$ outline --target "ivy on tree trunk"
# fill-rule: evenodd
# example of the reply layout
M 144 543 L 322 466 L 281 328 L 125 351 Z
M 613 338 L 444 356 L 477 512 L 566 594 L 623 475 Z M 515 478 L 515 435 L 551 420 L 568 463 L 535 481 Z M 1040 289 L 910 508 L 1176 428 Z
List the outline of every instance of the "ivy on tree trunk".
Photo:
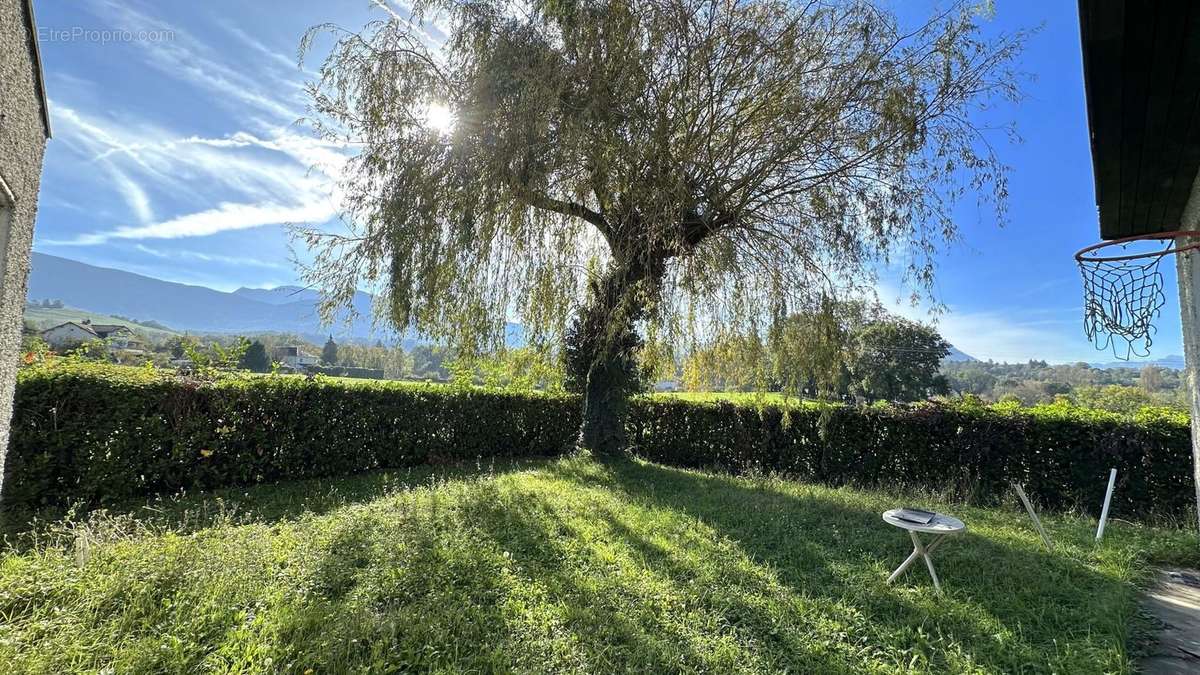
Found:
M 646 377 L 641 371 L 637 357 L 643 343 L 638 331 L 638 323 L 644 319 L 648 300 L 653 294 L 661 278 L 665 255 L 661 252 L 626 261 L 616 262 L 592 284 L 587 303 L 580 311 L 567 337 L 568 387 L 582 394 L 583 413 L 579 446 L 600 455 L 622 454 L 628 447 L 626 428 L 629 397 L 644 389 Z

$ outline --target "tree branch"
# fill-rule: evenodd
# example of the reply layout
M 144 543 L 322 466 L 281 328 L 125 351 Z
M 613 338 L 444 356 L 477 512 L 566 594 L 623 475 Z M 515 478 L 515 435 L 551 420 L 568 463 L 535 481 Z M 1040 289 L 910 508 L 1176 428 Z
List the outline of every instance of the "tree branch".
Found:
M 543 194 L 537 193 L 522 185 L 515 185 L 518 196 L 530 206 L 541 209 L 581 219 L 595 226 L 605 238 L 612 244 L 612 230 L 606 219 L 600 214 L 578 203 L 555 199 Z

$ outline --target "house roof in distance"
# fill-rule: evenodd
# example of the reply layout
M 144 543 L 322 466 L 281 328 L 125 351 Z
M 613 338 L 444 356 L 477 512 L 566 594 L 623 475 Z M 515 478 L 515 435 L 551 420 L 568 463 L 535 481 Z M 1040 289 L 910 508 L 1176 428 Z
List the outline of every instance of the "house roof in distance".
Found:
M 94 324 L 87 320 L 81 321 L 69 321 L 53 326 L 42 331 L 43 334 L 68 326 L 73 326 L 93 335 L 99 338 L 106 338 L 115 333 L 127 333 L 134 336 L 134 331 L 128 326 L 121 324 Z
M 1120 0 L 1078 0 L 1087 106 L 1101 237 L 1107 239 L 1177 230 L 1200 164 L 1200 4 L 1194 0 L 1158 0 L 1151 2 Z
M 121 331 L 132 333 L 133 331 L 127 326 L 119 324 L 89 324 L 92 330 L 102 336 L 116 332 L 123 332 Z
M 42 331 L 43 334 L 68 326 L 73 326 L 93 335 L 100 338 L 100 335 L 94 330 L 90 324 L 83 322 L 69 321 L 50 327 Z

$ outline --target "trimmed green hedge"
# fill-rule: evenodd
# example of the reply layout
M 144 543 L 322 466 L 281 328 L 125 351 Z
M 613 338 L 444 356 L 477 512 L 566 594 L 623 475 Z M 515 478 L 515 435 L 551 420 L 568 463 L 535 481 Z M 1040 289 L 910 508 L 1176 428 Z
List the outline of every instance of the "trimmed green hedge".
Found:
M 839 485 L 915 487 L 953 493 L 960 498 L 984 503 L 1012 497 L 1010 482 L 1019 482 L 1037 503 L 1052 510 L 1082 507 L 1097 513 L 1102 500 L 1110 467 L 1119 469 L 1112 513 L 1121 517 L 1182 516 L 1194 509 L 1189 422 L 1186 414 L 1165 409 L 1147 409 L 1135 418 L 1060 404 L 1025 408 L 1005 405 L 931 404 L 861 408 L 831 405 L 824 413 L 816 406 L 793 407 L 785 413 L 780 407 L 757 408 L 730 404 L 646 400 L 634 408 L 632 436 L 642 457 L 664 464 L 742 473 L 752 471 L 777 472 L 803 480 Z
M 80 501 L 95 506 L 147 494 L 347 474 L 378 469 L 485 457 L 552 456 L 571 446 L 578 434 L 577 403 L 560 397 L 454 390 L 441 386 L 369 381 L 351 383 L 283 376 L 233 377 L 212 382 L 189 380 L 149 369 L 76 363 L 26 369 L 19 374 L 3 495 L 5 509 L 28 510 Z
M 17 513 L 81 502 L 93 507 L 142 495 L 345 474 L 378 469 L 478 458 L 555 456 L 570 449 L 578 435 L 579 405 L 577 397 L 464 390 L 437 385 L 272 376 L 224 378 L 212 383 L 190 380 L 153 370 L 62 361 L 20 372 L 3 493 L 4 509 Z M 1026 409 L 1001 406 L 933 405 L 859 408 L 767 407 L 641 398 L 634 402 L 630 430 L 638 455 L 664 464 L 735 472 L 777 472 L 803 480 L 839 485 L 922 487 L 947 492 L 981 503 L 1007 497 L 1009 481 L 1019 481 L 1042 506 L 1055 509 L 1083 506 L 1095 512 L 1101 501 L 1109 467 L 1119 468 L 1113 515 L 1127 518 L 1187 514 L 1193 503 L 1189 432 L 1186 414 L 1150 410 L 1133 419 L 1060 405 Z

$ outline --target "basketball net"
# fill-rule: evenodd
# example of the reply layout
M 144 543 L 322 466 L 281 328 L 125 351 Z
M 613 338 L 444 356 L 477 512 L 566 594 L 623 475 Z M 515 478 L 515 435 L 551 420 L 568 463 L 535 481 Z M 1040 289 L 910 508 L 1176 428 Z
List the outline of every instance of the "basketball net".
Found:
M 1166 302 L 1161 263 L 1168 256 L 1199 248 L 1200 242 L 1181 244 L 1179 238 L 1200 237 L 1200 232 L 1175 231 L 1129 237 L 1098 243 L 1080 250 L 1075 256 L 1082 275 L 1084 295 L 1084 329 L 1089 340 L 1101 351 L 1111 349 L 1116 359 L 1127 360 L 1132 356 L 1148 356 L 1156 329 L 1154 324 Z

